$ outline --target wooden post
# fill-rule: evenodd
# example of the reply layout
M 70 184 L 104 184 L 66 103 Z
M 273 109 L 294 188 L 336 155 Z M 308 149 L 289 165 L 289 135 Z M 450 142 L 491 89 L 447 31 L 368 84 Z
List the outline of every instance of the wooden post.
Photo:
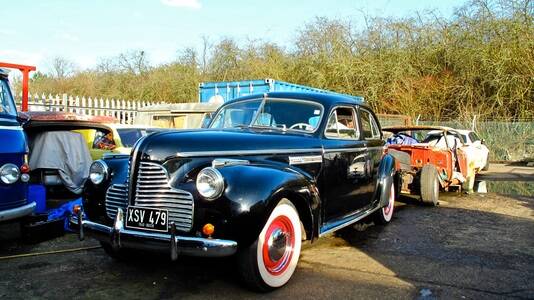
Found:
M 65 92 L 62 96 L 62 100 L 63 110 L 66 112 L 68 112 L 68 96 Z
M 105 115 L 103 113 L 103 112 L 104 102 L 103 98 L 100 98 L 99 101 L 99 108 L 98 112 L 99 111 L 98 115 L 101 116 Z

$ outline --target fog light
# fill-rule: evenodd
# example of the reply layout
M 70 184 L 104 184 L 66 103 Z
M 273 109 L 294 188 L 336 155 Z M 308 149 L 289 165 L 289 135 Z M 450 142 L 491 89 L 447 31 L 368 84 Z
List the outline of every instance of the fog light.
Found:
M 80 211 L 81 211 L 82 207 L 81 205 L 74 205 L 73 209 L 73 213 L 77 215 Z
M 206 236 L 211 237 L 212 234 L 213 236 L 214 230 L 214 225 L 208 223 L 203 226 L 202 231 Z
M 25 173 L 26 174 L 22 174 L 20 178 L 22 182 L 26 182 L 25 183 L 29 181 L 30 179 L 30 175 Z

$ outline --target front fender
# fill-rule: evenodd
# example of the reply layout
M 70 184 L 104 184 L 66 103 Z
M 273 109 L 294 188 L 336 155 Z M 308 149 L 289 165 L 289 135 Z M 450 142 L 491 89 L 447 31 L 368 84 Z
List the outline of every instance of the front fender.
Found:
M 382 157 L 378 170 L 377 194 L 379 201 L 379 207 L 384 207 L 388 205 L 391 191 L 390 186 L 395 183 L 396 168 L 395 165 L 395 159 L 391 154 L 387 154 Z
M 108 221 L 107 219 L 102 217 L 106 216 L 105 205 L 105 196 L 108 188 L 113 184 L 124 184 L 127 180 L 129 165 L 128 161 L 130 156 L 117 156 L 103 160 L 108 165 L 110 173 L 109 178 L 98 185 L 94 185 L 90 180 L 87 180 L 84 187 L 83 196 L 83 201 L 84 211 L 87 215 L 89 219 L 95 221 L 99 218 Z
M 229 207 L 228 213 L 232 216 L 227 221 L 227 237 L 237 240 L 241 245 L 247 245 L 255 241 L 274 208 L 282 198 L 288 198 L 296 207 L 309 239 L 313 239 L 315 235 L 319 213 L 319 195 L 312 180 L 300 173 L 292 169 L 265 165 L 239 165 L 218 168 L 224 178 L 226 187 L 223 197 L 214 201 L 225 201 Z

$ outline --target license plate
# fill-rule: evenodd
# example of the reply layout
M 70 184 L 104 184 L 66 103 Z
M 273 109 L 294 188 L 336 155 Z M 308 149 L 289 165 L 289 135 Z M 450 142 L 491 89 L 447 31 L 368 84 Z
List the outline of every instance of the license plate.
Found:
M 161 210 L 157 209 L 136 207 L 131 206 L 127 208 L 126 223 L 126 227 L 130 228 L 134 228 L 154 231 L 167 232 L 168 230 L 168 210 Z

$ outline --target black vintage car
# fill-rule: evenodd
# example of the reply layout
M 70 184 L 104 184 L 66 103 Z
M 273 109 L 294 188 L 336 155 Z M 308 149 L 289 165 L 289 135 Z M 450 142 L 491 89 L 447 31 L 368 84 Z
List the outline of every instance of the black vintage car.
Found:
M 373 216 L 376 222 L 387 223 L 392 219 L 396 189 L 395 158 L 384 154 L 384 143 L 376 116 L 362 101 L 348 96 L 308 93 L 272 93 L 248 96 L 226 103 L 217 111 L 208 129 L 155 133 L 138 141 L 130 156 L 112 156 L 93 163 L 84 197 L 84 220 L 80 211 L 70 221 L 81 228 L 80 235 L 90 235 L 100 240 L 107 253 L 115 257 L 123 255 L 129 248 L 166 252 L 174 259 L 181 255 L 204 256 L 238 256 L 238 266 L 245 282 L 255 289 L 266 291 L 282 286 L 290 279 L 297 265 L 303 240 L 314 240 L 322 235 L 350 225 L 367 216 Z

